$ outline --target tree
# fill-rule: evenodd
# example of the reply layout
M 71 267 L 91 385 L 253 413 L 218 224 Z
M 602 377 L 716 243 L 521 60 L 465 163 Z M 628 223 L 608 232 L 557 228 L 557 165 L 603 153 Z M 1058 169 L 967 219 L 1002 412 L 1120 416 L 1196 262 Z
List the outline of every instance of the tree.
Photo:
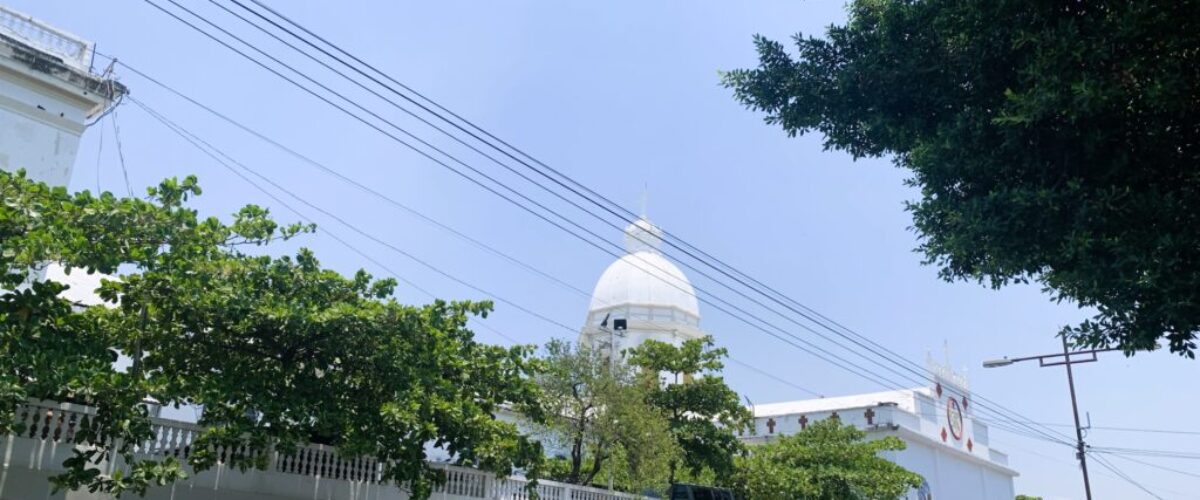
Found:
M 850 425 L 844 425 L 835 418 L 812 423 L 799 433 L 781 437 L 751 449 L 747 456 L 738 459 L 736 476 L 741 498 L 832 500 L 854 499 L 871 500 L 894 500 L 902 497 L 922 484 L 923 478 L 879 456 L 882 452 L 903 450 L 906 446 L 900 439 L 891 436 L 876 440 L 864 441 L 865 433 Z
M 719 373 L 723 368 L 722 360 L 726 355 L 726 349 L 714 348 L 711 336 L 687 341 L 678 347 L 651 339 L 628 351 L 630 364 L 640 369 L 644 384 L 649 390 L 647 401 L 667 414 L 670 430 L 681 451 L 681 458 L 669 461 L 669 482 L 674 483 L 681 464 L 693 475 L 698 475 L 707 469 L 715 473 L 717 478 L 726 477 L 732 472 L 734 456 L 740 453 L 743 448 L 736 435 L 737 430 L 745 427 L 751 419 L 749 411 L 741 404 L 738 394 L 728 387 Z M 670 380 L 659 380 L 663 374 Z
M 1172 351 L 1193 358 L 1200 319 L 1200 178 L 1195 167 L 1200 159 L 1200 33 L 1200 2 L 1188 0 L 1066 2 L 857 0 L 851 3 L 847 24 L 829 28 L 824 38 L 795 36 L 796 58 L 777 42 L 756 36 L 759 67 L 726 72 L 722 80 L 746 106 L 766 113 L 766 121 L 793 135 L 815 131 L 825 135 L 825 147 L 847 151 L 855 157 L 891 155 L 897 165 L 912 170 L 911 185 L 921 188 L 921 200 L 908 204 L 927 264 L 937 264 L 944 279 L 986 282 L 994 287 L 1035 281 L 1058 299 L 1097 309 L 1095 317 L 1061 332 L 1090 347 L 1120 346 L 1128 353 L 1155 348 L 1164 338 Z
M 644 385 L 636 384 L 629 366 L 587 346 L 556 340 L 547 344 L 543 372 L 537 378 L 542 394 L 542 408 L 546 416 L 540 432 L 553 450 L 565 453 L 551 462 L 547 475 L 555 479 L 573 484 L 588 485 L 610 478 L 627 490 L 638 491 L 644 487 L 661 483 L 665 478 L 666 463 L 675 453 L 676 445 L 669 435 L 667 419 L 661 410 L 648 404 Z
M 1042 497 L 1031 496 L 1027 495 L 1020 494 L 1015 497 L 1015 500 L 1043 500 Z
M 254 256 L 239 250 L 247 245 L 259 246 L 312 229 L 300 225 L 281 227 L 263 209 L 247 205 L 227 225 L 214 218 L 202 219 L 184 203 L 201 192 L 194 178 L 165 181 L 143 200 L 76 194 L 28 181 L 20 174 L 0 173 L 0 245 L 5 269 L 27 269 L 45 262 L 60 262 L 76 271 L 129 272 L 118 280 L 105 280 L 98 293 L 115 307 L 78 310 L 57 296 L 63 285 L 38 279 L 19 289 L 26 272 L 8 272 L 0 296 L 0 376 L 3 400 L 0 419 L 12 431 L 13 410 L 27 398 L 72 399 L 97 407 L 97 417 L 75 437 L 81 445 L 56 483 L 65 488 L 89 488 L 117 494 L 179 479 L 184 473 L 175 460 L 138 460 L 131 446 L 150 437 L 150 421 L 141 402 L 147 395 L 167 405 L 202 404 L 205 430 L 192 446 L 191 465 L 200 471 L 213 465 L 215 447 L 244 450 L 233 457 L 238 467 L 264 467 L 270 451 L 287 452 L 315 437 L 334 445 L 343 456 L 371 455 L 381 462 L 383 476 L 424 499 L 444 476 L 425 464 L 425 445 L 432 443 L 448 451 L 457 461 L 505 474 L 521 466 L 536 478 L 542 454 L 540 446 L 493 416 L 500 404 L 512 405 L 532 418 L 539 419 L 530 347 L 501 348 L 477 343 L 465 325 L 470 316 L 488 314 L 490 303 L 436 301 L 423 307 L 403 305 L 390 298 L 393 280 L 375 280 L 362 270 L 348 278 L 322 267 L 312 253 L 302 249 L 293 257 Z M 116 453 L 131 465 L 128 473 L 103 474 L 96 465 Z M 134 359 L 128 370 L 113 367 L 117 351 Z

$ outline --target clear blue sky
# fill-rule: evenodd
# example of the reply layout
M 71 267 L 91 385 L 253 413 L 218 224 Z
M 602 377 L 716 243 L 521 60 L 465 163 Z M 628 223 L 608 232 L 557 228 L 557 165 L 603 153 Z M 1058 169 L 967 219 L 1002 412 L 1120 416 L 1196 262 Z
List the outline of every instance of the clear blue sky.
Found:
M 784 40 L 796 32 L 815 33 L 846 18 L 840 2 L 669 2 L 365 2 L 272 1 L 273 5 L 413 86 L 612 199 L 636 210 L 644 185 L 649 187 L 648 213 L 656 223 L 916 362 L 948 345 L 953 365 L 968 368 L 973 390 L 1041 422 L 1070 422 L 1065 377 L 1061 371 L 1020 365 L 986 372 L 978 367 L 983 359 L 1055 351 L 1054 331 L 1087 315 L 1070 304 L 1054 304 L 1035 287 L 1011 287 L 997 292 L 972 283 L 945 283 L 911 251 L 917 242 L 902 204 L 918 195 L 902 184 L 907 174 L 884 159 L 853 162 L 845 154 L 823 151 L 818 137 L 789 138 L 740 106 L 718 84 L 718 71 L 753 65 L 752 33 Z M 447 224 L 589 291 L 611 258 L 524 213 L 332 110 L 138 1 L 8 0 L 18 9 L 97 42 L 98 48 Z M 133 95 L 301 195 L 445 270 L 574 328 L 584 320 L 588 299 L 511 265 L 288 157 L 126 72 L 119 73 Z M 1195 430 L 1197 362 L 1158 353 L 1126 360 L 1118 354 L 1078 368 L 1079 400 L 1096 425 Z M 138 190 L 164 177 L 196 173 L 208 192 L 195 204 L 204 214 L 225 215 L 248 201 L 272 207 L 282 220 L 295 218 L 131 106 L 123 106 L 117 117 L 131 182 Z M 842 395 L 881 389 L 703 306 L 703 324 L 734 357 L 823 394 Z M 1061 499 L 1083 497 L 1071 450 L 996 430 L 992 446 L 1010 453 L 1019 492 Z M 110 123 L 98 163 L 99 129 L 84 135 L 72 187 L 125 191 Z M 486 298 L 319 217 L 317 222 L 351 238 L 359 248 L 441 297 Z M 573 335 L 500 303 L 486 323 L 523 343 Z M 801 392 L 731 363 L 726 372 L 730 385 L 757 403 L 804 398 Z M 1092 444 L 1192 451 L 1200 447 L 1200 436 L 1092 431 Z M 1128 473 L 1166 498 L 1195 498 L 1200 480 L 1114 459 Z M 330 266 L 346 272 L 362 267 L 385 274 L 322 234 L 303 239 Z M 1147 495 L 1099 470 L 1092 477 L 1100 498 L 1143 498 Z M 189 2 L 194 8 L 250 33 L 205 2 Z M 1197 461 L 1161 460 L 1160 465 L 1195 471 Z M 401 287 L 401 300 L 426 301 L 422 293 Z M 492 331 L 479 329 L 481 340 L 507 343 Z M 492 174 L 500 169 L 475 157 L 466 157 Z M 594 224 L 593 229 L 619 242 L 618 233 Z M 701 289 L 713 286 L 690 273 Z

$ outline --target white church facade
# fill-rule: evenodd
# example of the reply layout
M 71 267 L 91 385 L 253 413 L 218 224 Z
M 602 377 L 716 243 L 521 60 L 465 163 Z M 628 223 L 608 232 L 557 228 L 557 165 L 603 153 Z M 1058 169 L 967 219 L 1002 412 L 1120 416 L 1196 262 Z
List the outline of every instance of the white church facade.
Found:
M 906 443 L 906 450 L 886 453 L 884 457 L 926 478 L 922 488 L 907 495 L 912 500 L 1011 500 L 1014 496 L 1013 478 L 1019 474 L 1008 466 L 1007 455 L 991 447 L 988 425 L 975 418 L 966 378 L 930 361 L 933 385 L 906 390 L 804 400 L 752 406 L 753 427 L 742 435 L 743 442 L 755 446 L 801 430 L 814 421 L 835 418 L 864 430 L 870 440 L 894 435 Z M 701 316 L 696 292 L 685 274 L 661 253 L 663 232 L 643 216 L 625 229 L 626 254 L 611 264 L 597 280 L 579 342 L 614 354 L 652 339 L 676 345 L 708 334 L 701 328 Z
M 910 493 L 906 500 L 1011 500 L 1014 496 L 1013 479 L 1019 474 L 1009 466 L 1007 455 L 991 446 L 989 426 L 975 418 L 966 380 L 931 362 L 932 371 L 937 374 L 932 387 L 757 405 L 752 408 L 754 418 L 752 430 L 742 436 L 743 441 L 752 445 L 765 443 L 802 430 L 811 423 L 832 418 L 866 431 L 868 440 L 894 436 L 905 442 L 906 450 L 884 453 L 885 458 L 924 477 L 925 483 L 921 489 Z

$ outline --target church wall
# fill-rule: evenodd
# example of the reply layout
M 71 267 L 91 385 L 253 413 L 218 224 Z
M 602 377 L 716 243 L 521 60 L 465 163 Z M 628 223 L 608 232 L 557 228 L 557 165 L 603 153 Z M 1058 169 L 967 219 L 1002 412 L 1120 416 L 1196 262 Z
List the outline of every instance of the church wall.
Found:
M 78 99 L 66 98 L 60 90 L 17 73 L 18 69 L 2 67 L 0 71 L 0 169 L 11 171 L 24 168 L 32 179 L 63 187 L 69 183 L 78 148 L 87 109 L 82 108 Z
M 1011 477 L 987 466 L 962 459 L 941 447 L 905 439 L 907 448 L 902 451 L 889 453 L 886 457 L 899 465 L 924 477 L 929 486 L 933 499 L 974 500 L 1011 500 L 1014 496 Z M 906 500 L 921 500 L 915 491 L 906 496 Z

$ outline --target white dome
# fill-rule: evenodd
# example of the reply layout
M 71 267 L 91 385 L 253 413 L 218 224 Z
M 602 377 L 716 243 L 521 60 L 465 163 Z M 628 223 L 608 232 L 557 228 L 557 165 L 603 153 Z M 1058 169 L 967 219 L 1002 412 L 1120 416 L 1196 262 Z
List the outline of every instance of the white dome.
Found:
M 672 307 L 697 317 L 700 315 L 697 299 L 693 287 L 680 269 L 661 255 L 650 251 L 641 251 L 624 256 L 609 266 L 601 276 L 593 292 L 589 310 L 594 311 L 626 305 L 661 307 Z
M 679 268 L 659 253 L 658 248 L 662 240 L 662 231 L 644 218 L 626 227 L 625 233 L 626 245 L 629 253 L 610 265 L 601 276 L 593 292 L 589 310 L 593 312 L 623 306 L 640 306 L 677 309 L 698 319 L 700 314 L 695 292 L 689 280 Z

